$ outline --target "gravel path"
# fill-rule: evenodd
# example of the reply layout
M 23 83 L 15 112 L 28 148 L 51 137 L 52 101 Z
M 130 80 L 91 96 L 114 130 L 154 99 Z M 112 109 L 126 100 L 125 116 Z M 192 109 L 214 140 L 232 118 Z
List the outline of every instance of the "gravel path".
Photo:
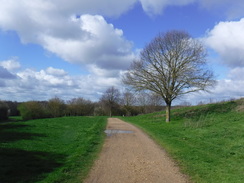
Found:
M 157 145 L 146 135 L 140 130 L 134 126 L 123 121 L 115 118 L 108 118 L 107 132 L 108 136 L 106 140 L 99 158 L 95 163 L 95 164 L 86 180 L 83 182 L 88 183 L 187 183 L 189 182 L 186 176 L 180 173 L 179 169 L 167 155 L 164 150 Z

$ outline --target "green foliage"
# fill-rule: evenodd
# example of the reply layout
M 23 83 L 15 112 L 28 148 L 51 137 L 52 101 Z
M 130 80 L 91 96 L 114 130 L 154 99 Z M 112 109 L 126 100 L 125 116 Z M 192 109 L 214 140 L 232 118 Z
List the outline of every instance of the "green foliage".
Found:
M 51 183 L 55 182 L 70 183 L 76 183 L 81 182 L 87 174 L 92 165 L 93 162 L 102 146 L 103 141 L 105 136 L 103 132 L 106 126 L 106 118 L 102 117 L 63 117 L 61 118 L 55 118 L 32 120 L 20 122 L 0 124 L 0 182 L 21 182 L 32 183 L 36 182 L 43 183 Z
M 67 115 L 72 116 L 90 116 L 94 115 L 94 103 L 89 100 L 87 100 L 83 98 L 75 98 L 71 100 L 68 103 L 67 111 Z
M 50 117 L 50 113 L 49 112 L 46 108 L 41 102 L 34 101 L 31 101 L 22 103 L 18 106 L 18 110 L 19 110 L 21 115 L 24 121 L 25 120 L 38 119 Z
M 65 115 L 65 112 L 66 106 L 63 100 L 60 99 L 56 97 L 54 98 L 49 100 L 48 103 L 48 109 L 52 117 L 61 117 Z
M 5 102 L 8 106 L 10 111 L 9 116 L 19 116 L 20 115 L 18 109 L 17 111 L 18 102 L 6 101 Z
M 244 179 L 244 154 L 244 111 L 240 111 L 244 102 L 239 101 L 234 101 L 215 104 L 211 104 L 203 106 L 199 106 L 176 109 L 172 111 L 172 124 L 167 124 L 163 123 L 164 119 L 163 120 L 164 113 L 156 113 L 134 117 L 122 118 L 140 127 L 149 134 L 160 144 L 164 147 L 167 151 L 178 163 L 184 172 L 190 175 L 193 181 L 193 182 L 204 183 L 241 183 Z
M 1 101 L 0 102 L 0 121 L 5 120 L 9 119 L 8 118 L 8 111 L 9 109 L 7 104 Z
M 122 110 L 124 115 L 127 116 L 134 116 L 140 114 L 140 112 L 139 107 L 134 106 L 130 106 L 124 105 L 126 106 L 123 106 L 121 110 Z

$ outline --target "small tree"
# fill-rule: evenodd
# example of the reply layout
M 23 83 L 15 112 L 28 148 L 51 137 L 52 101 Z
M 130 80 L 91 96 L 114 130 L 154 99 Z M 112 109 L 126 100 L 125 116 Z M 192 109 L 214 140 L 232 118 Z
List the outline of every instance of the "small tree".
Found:
M 120 97 L 120 93 L 119 90 L 114 87 L 109 87 L 111 88 L 108 88 L 102 96 L 100 100 L 103 104 L 104 102 L 105 107 L 107 107 L 109 111 L 109 115 L 110 117 L 112 116 L 112 112 L 119 108 Z
M 46 108 L 43 104 L 42 102 L 33 101 L 30 101 L 26 102 L 19 104 L 18 109 L 19 110 L 21 115 L 24 121 L 25 120 L 38 119 L 50 117 L 50 113 L 46 110 Z
M 138 60 L 134 60 L 129 70 L 125 75 L 123 79 L 124 83 L 131 86 L 137 90 L 149 90 L 154 92 L 162 97 L 166 104 L 166 122 L 170 122 L 170 113 L 172 101 L 181 95 L 206 89 L 214 84 L 213 73 L 206 66 L 206 52 L 202 44 L 197 40 L 191 38 L 188 33 L 181 31 L 171 31 L 166 33 L 161 33 L 150 42 L 142 51 Z
M 95 104 L 92 101 L 84 99 L 85 98 L 75 98 L 69 101 L 68 102 L 68 111 L 69 115 L 76 116 L 90 116 L 94 114 L 94 108 Z
M 55 97 L 51 99 L 48 102 L 48 107 L 49 111 L 51 114 L 51 116 L 55 118 L 55 117 L 59 117 L 64 116 L 65 112 L 65 110 L 66 106 L 64 101 L 57 97 Z
M 134 94 L 128 91 L 127 91 L 123 93 L 122 96 L 121 101 L 124 106 L 131 106 L 135 105 L 136 100 Z
M 121 103 L 123 106 L 124 114 L 122 115 L 130 116 L 138 113 L 136 112 L 135 108 L 136 100 L 136 96 L 132 93 L 128 91 L 127 91 L 123 93 L 121 99 Z

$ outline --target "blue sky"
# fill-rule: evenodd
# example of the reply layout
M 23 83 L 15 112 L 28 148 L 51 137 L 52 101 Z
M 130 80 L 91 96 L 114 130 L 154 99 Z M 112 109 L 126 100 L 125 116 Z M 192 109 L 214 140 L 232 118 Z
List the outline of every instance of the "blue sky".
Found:
M 183 97 L 180 101 L 194 102 L 214 100 L 222 100 L 244 97 L 244 13 L 244 2 L 240 0 L 160 0 L 126 0 L 122 1 L 110 0 L 72 0 L 68 1 L 62 0 L 17 0 L 0 0 L 0 94 L 0 100 L 14 100 L 18 101 L 39 100 L 47 100 L 56 96 L 66 100 L 77 97 L 83 97 L 94 101 L 98 100 L 103 92 L 109 87 L 114 86 L 123 91 L 124 87 L 121 83 L 120 78 L 143 47 L 149 42 L 160 32 L 165 32 L 171 30 L 186 30 L 193 38 L 201 40 L 208 50 L 208 57 L 209 65 L 214 71 L 218 82 L 210 93 L 199 93 Z

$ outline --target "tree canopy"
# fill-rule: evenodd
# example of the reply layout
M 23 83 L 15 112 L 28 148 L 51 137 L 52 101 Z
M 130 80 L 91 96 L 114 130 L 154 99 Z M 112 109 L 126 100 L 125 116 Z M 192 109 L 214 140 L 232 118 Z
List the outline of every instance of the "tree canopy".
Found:
M 172 101 L 181 95 L 202 90 L 206 91 L 209 87 L 214 85 L 214 76 L 212 71 L 208 69 L 206 57 L 207 53 L 203 45 L 200 41 L 192 38 L 187 32 L 174 30 L 165 33 L 161 33 L 157 36 L 141 51 L 139 59 L 134 60 L 130 68 L 123 78 L 123 82 L 137 90 L 149 90 L 154 92 L 162 97 L 166 104 L 166 122 L 170 122 L 170 112 Z

